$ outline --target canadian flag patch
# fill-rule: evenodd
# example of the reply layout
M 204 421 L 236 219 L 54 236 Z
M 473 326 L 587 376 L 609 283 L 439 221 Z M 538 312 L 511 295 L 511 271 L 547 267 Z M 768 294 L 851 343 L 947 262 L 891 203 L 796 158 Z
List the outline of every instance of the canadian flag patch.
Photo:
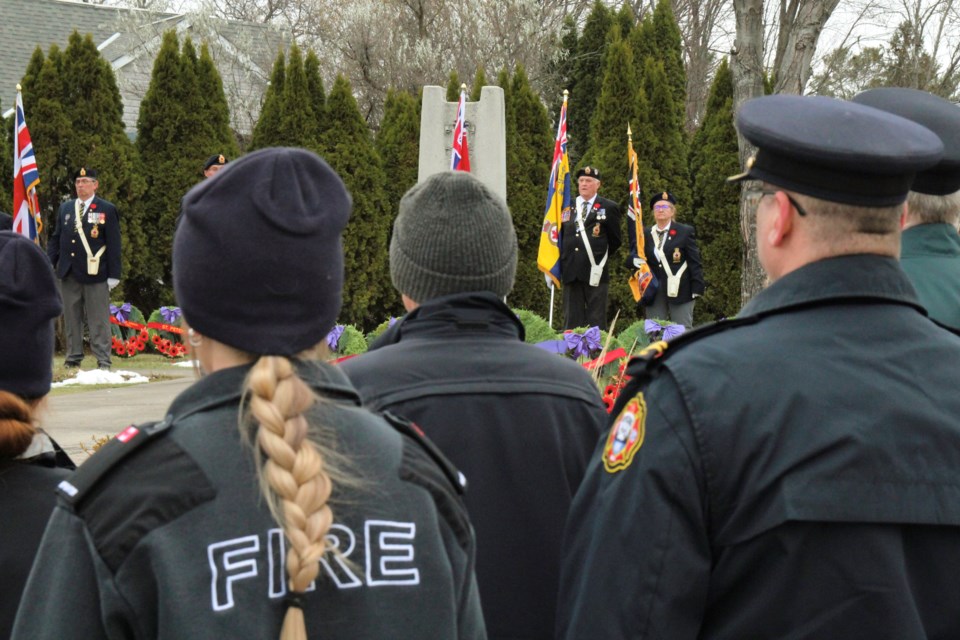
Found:
M 140 431 L 134 426 L 129 426 L 117 435 L 116 439 L 123 443 L 127 442 L 136 436 Z

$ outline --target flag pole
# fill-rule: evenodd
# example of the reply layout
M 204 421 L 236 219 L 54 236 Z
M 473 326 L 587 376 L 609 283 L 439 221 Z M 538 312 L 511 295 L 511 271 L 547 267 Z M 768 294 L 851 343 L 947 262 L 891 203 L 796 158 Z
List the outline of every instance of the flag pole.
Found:
M 548 322 L 551 329 L 552 329 L 553 323 L 554 303 L 555 287 L 551 281 L 550 286 L 550 297 L 549 318 Z

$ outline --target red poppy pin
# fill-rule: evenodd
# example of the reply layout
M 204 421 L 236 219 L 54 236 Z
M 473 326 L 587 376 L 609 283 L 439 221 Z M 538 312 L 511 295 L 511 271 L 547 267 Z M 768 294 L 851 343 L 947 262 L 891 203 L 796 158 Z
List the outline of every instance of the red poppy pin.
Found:
M 599 202 L 595 202 L 593 206 L 594 209 L 600 209 L 600 204 Z
M 91 203 L 90 208 L 91 210 L 95 210 L 97 207 L 95 203 Z
M 676 235 L 676 231 L 675 229 L 671 229 L 669 232 L 670 237 L 671 236 L 675 236 Z

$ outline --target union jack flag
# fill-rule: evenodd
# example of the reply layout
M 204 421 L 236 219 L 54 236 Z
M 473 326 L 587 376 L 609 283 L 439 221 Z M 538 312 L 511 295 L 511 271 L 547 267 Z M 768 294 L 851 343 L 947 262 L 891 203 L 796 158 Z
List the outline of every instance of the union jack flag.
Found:
M 18 86 L 16 101 L 14 149 L 14 185 L 13 208 L 13 230 L 29 238 L 39 245 L 39 233 L 43 230 L 36 189 L 40 182 L 39 173 L 29 132 L 25 120 L 21 93 Z
M 451 164 L 451 170 L 455 170 L 470 172 L 470 165 L 468 139 L 465 122 L 466 86 L 462 85 L 457 111 L 457 117 L 453 137 Z

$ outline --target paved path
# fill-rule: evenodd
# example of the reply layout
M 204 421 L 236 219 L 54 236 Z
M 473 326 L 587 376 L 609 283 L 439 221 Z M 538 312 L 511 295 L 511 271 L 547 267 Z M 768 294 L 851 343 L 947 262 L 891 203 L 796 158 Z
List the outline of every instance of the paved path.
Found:
M 156 372 L 174 379 L 115 388 L 80 391 L 48 397 L 48 410 L 41 421 L 44 428 L 67 452 L 78 465 L 88 457 L 81 447 L 81 442 L 89 449 L 94 437 L 113 436 L 129 424 L 161 419 L 172 400 L 196 379 L 190 369 L 165 368 Z

